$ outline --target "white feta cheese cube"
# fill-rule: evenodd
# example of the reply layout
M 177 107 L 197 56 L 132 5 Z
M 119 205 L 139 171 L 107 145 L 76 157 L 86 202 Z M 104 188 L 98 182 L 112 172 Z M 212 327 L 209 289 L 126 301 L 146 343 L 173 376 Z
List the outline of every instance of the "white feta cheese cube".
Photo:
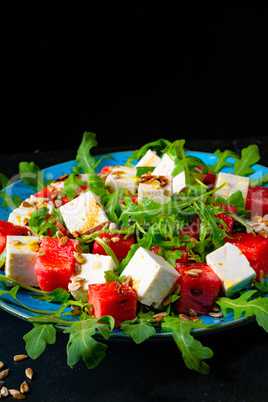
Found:
M 179 193 L 186 187 L 185 178 L 185 171 L 183 171 L 177 175 L 173 178 L 173 194 Z
M 123 166 L 118 166 L 114 167 L 111 173 L 107 176 L 105 184 L 108 186 L 110 186 L 113 191 L 117 190 L 119 188 L 126 188 L 131 194 L 135 194 L 137 190 L 138 183 L 138 179 L 136 175 L 136 168 L 127 167 Z
M 149 306 L 154 306 L 155 308 L 159 308 L 164 300 L 172 291 L 176 282 L 180 275 L 163 257 L 157 255 L 152 252 L 140 247 L 136 252 L 124 270 L 122 275 L 131 277 L 132 281 L 132 288 L 136 291 L 138 299 L 142 304 Z
M 226 243 L 225 245 L 207 255 L 206 259 L 207 263 L 214 272 L 220 277 L 222 284 L 222 289 L 225 295 L 229 297 L 238 291 L 242 289 L 254 278 L 256 274 L 254 270 L 250 265 L 248 260 L 238 247 L 230 243 Z
M 245 201 L 245 198 L 246 200 L 249 184 L 249 178 L 236 175 L 229 173 L 219 172 L 221 173 L 218 173 L 216 178 L 215 187 L 218 187 L 225 183 L 225 186 L 218 190 L 214 193 L 214 197 L 216 200 L 218 196 L 223 197 L 221 198 L 227 199 L 227 198 L 238 190 L 240 190 Z
M 38 254 L 39 246 L 38 238 L 35 236 L 7 236 L 6 251 L 6 255 L 5 272 L 6 276 L 24 284 L 30 286 L 38 287 L 37 277 L 34 272 L 34 265 Z
M 92 192 L 91 191 L 87 191 L 71 201 L 63 205 L 59 208 L 65 223 L 68 229 L 73 236 L 77 237 L 83 234 L 89 234 L 97 230 L 99 230 L 109 221 L 101 204 L 99 197 Z
M 81 265 L 81 270 L 78 274 L 72 275 L 71 280 L 69 284 L 69 290 L 75 299 L 77 300 L 81 298 L 83 302 L 87 302 L 88 298 L 88 285 L 98 283 L 105 283 L 104 272 L 107 271 L 112 271 L 116 270 L 116 266 L 112 258 L 112 257 L 106 255 L 92 254 L 82 254 L 86 261 L 85 263 Z
M 183 171 L 177 175 L 176 176 L 172 176 L 172 173 L 175 167 L 175 165 L 174 161 L 168 154 L 164 154 L 161 160 L 161 161 L 153 171 L 152 175 L 162 175 L 171 176 L 173 177 L 173 194 L 179 193 L 180 191 L 184 189 L 186 185 L 185 182 L 185 171 Z
M 31 196 L 23 201 L 19 207 L 14 209 L 10 214 L 8 220 L 10 222 L 16 225 L 23 226 L 27 226 L 29 220 L 34 211 L 44 206 L 48 207 L 49 211 L 54 207 L 52 202 L 47 199 L 48 198 L 40 197 L 36 197 L 32 194 Z
M 172 193 L 172 177 L 161 176 L 149 175 L 144 175 L 139 179 L 140 183 L 138 189 L 138 204 L 141 205 L 142 203 L 142 198 L 145 197 L 149 198 L 155 202 L 160 204 L 164 204 L 170 201 Z
M 157 155 L 155 151 L 151 151 L 150 148 L 146 153 L 139 161 L 136 165 L 136 167 L 155 167 L 161 162 L 161 158 Z
M 173 169 L 174 171 L 175 165 L 174 160 L 166 153 L 162 156 L 162 157 L 161 161 L 153 171 L 153 174 L 156 175 L 164 175 L 171 176 L 172 174 Z

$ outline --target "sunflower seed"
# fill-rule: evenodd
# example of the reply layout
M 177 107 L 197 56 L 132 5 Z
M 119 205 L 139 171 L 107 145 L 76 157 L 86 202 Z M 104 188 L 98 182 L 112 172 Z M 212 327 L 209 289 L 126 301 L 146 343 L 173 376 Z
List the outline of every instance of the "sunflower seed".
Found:
M 60 230 L 56 232 L 56 237 L 59 239 L 63 237 L 64 236 L 62 232 Z
M 20 392 L 23 394 L 29 392 L 29 386 L 27 382 L 25 380 L 20 386 Z
M 168 315 L 166 312 L 161 312 L 154 314 L 151 318 L 153 319 L 161 317 L 163 318 Z
M 76 252 L 74 252 L 74 257 L 79 264 L 84 264 L 86 261 L 85 257 L 80 253 Z
M 6 370 L 2 370 L 0 373 L 0 380 L 1 380 L 7 377 L 9 373 L 9 369 L 4 369 Z
M 58 244 L 60 245 L 58 246 L 64 246 L 67 242 L 68 239 L 67 236 L 62 236 L 59 240 Z
M 74 292 L 82 288 L 83 286 L 84 285 L 80 282 L 74 282 L 70 284 L 69 287 L 69 291 Z
M 190 321 L 191 320 L 190 317 L 184 314 L 179 314 L 179 318 L 185 321 Z
M 14 394 L 20 392 L 18 390 L 14 389 L 9 389 L 9 394 L 13 396 Z
M 177 284 L 174 289 L 174 294 L 178 295 L 180 293 L 181 289 L 181 285 L 179 284 Z
M 33 377 L 33 370 L 31 368 L 27 368 L 25 371 L 26 377 L 30 379 L 34 378 Z
M 17 362 L 20 361 L 24 360 L 28 358 L 28 355 L 26 354 L 23 354 L 19 355 L 15 355 L 13 358 L 13 360 Z
M 124 280 L 123 280 L 121 284 L 127 286 L 132 286 L 132 279 L 130 275 L 129 275 L 127 276 L 126 276 Z
M 223 317 L 223 314 L 219 312 L 210 312 L 209 315 L 210 316 L 214 318 L 219 318 Z
M 163 300 L 162 305 L 165 307 L 172 302 L 172 298 L 173 296 L 172 294 L 168 296 Z
M 0 362 L 0 368 L 1 370 L 4 366 L 4 364 L 1 360 Z
M 78 275 L 81 273 L 81 265 L 77 263 L 75 263 L 75 274 Z
M 13 394 L 13 398 L 20 400 L 27 398 L 24 396 L 26 395 L 21 394 L 19 391 Z
M 8 388 L 4 386 L 1 388 L 1 395 L 4 397 L 8 396 L 9 394 Z
M 195 310 L 191 309 L 189 309 L 189 314 L 191 318 L 194 317 L 198 316 L 197 315 L 197 312 Z
M 111 238 L 111 241 L 114 243 L 116 243 L 120 241 L 120 238 L 115 236 Z
M 185 274 L 197 277 L 199 276 L 199 273 L 192 270 L 187 270 L 189 271 L 184 271 Z
M 75 243 L 74 245 L 74 249 L 79 253 L 83 253 L 83 250 L 80 244 L 79 243 Z
M 264 271 L 262 270 L 260 270 L 259 277 L 259 282 L 262 284 L 264 281 Z

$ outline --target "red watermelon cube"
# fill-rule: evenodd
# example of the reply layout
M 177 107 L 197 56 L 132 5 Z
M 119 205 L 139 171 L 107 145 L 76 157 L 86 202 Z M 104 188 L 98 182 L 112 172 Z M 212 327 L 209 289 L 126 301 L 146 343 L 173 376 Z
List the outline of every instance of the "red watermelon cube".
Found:
M 233 217 L 229 215 L 224 213 L 219 213 L 221 214 L 216 214 L 215 217 L 217 217 L 223 221 L 227 226 L 227 228 L 221 224 L 219 222 L 218 225 L 221 229 L 225 229 L 225 232 L 229 235 L 231 234 L 234 222 L 234 218 Z M 223 204 L 213 203 L 214 206 L 218 206 L 223 209 L 233 214 L 235 214 L 237 210 L 237 207 L 227 205 Z
M 137 294 L 130 286 L 124 285 L 115 281 L 113 282 L 108 282 L 101 284 L 90 284 L 88 288 L 88 302 L 93 305 L 92 312 L 96 318 L 100 318 L 103 316 L 108 315 L 112 316 L 115 320 L 115 328 L 119 327 L 121 323 L 127 320 L 131 320 L 136 317 L 137 303 Z
M 6 239 L 8 235 L 27 235 L 29 236 L 31 234 L 29 229 L 25 227 L 14 225 L 13 223 L 2 220 L 0 220 L 0 254 L 5 250 L 6 244 Z
M 99 235 L 99 237 L 106 241 L 109 246 L 112 250 L 119 261 L 120 262 L 126 257 L 130 249 L 130 248 L 134 243 L 134 235 L 130 236 L 126 239 L 124 239 L 125 236 L 121 234 L 103 233 Z M 106 255 L 106 253 L 104 249 L 101 244 L 100 244 L 96 241 L 94 241 L 92 252 L 94 254 Z
M 245 206 L 246 210 L 250 210 L 251 211 L 250 216 L 253 217 L 256 215 L 263 216 L 267 214 L 268 214 L 268 189 L 267 187 L 257 186 L 249 186 Z
M 248 260 L 251 266 L 256 272 L 256 280 L 258 281 L 260 278 L 260 271 L 263 270 L 264 277 L 268 276 L 268 239 L 261 235 L 262 234 L 255 235 L 252 233 L 235 233 L 230 240 L 230 238 L 224 238 L 225 242 L 229 242 L 233 244 L 238 247 Z
M 189 308 L 200 314 L 208 314 L 211 310 L 211 308 L 220 290 L 221 284 L 221 280 L 206 263 L 200 263 L 184 264 L 176 263 L 176 269 L 181 276 L 179 277 L 177 282 L 182 286 L 179 294 L 180 298 L 176 302 L 176 310 L 177 314 L 183 313 L 189 315 Z M 195 276 L 188 272 L 192 270 L 197 270 L 197 275 Z
M 68 239 L 64 245 L 59 245 L 59 239 L 53 238 L 43 238 L 39 252 L 39 256 L 37 257 L 34 269 L 40 289 L 46 291 L 52 291 L 58 288 L 62 288 L 68 290 L 68 286 L 71 277 L 74 272 L 76 260 L 74 257 L 75 250 L 74 245 L 79 242 L 76 240 Z

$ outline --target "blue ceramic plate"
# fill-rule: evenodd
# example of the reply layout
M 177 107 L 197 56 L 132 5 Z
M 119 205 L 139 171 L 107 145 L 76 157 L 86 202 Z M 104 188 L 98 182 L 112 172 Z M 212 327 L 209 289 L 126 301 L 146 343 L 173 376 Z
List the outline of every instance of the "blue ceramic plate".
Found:
M 194 330 L 196 335 L 205 334 L 238 326 L 254 320 L 253 317 L 247 318 L 243 317 L 235 320 L 231 312 L 227 317 L 216 319 L 209 316 L 202 316 L 203 324 L 218 324 L 217 326 L 209 328 Z M 58 310 L 59 305 L 37 300 L 31 297 L 32 293 L 21 288 L 17 294 L 18 300 L 25 305 L 35 309 L 54 312 Z M 34 316 L 36 314 L 16 304 L 8 295 L 0 298 L 0 307 L 10 313 L 24 320 Z M 54 180 L 66 173 L 72 172 L 72 167 L 77 163 L 74 161 L 69 161 L 44 169 L 43 172 L 46 180 L 50 179 Z M 27 186 L 20 180 L 9 186 L 5 191 L 12 196 L 17 195 L 23 200 L 30 196 L 33 192 L 30 186 Z M 123 165 L 127 160 L 131 152 L 129 151 L 109 153 L 115 160 L 103 159 L 98 166 L 98 172 L 104 165 Z M 212 154 L 197 152 L 187 152 L 185 153 L 201 158 L 207 165 L 213 165 L 217 160 L 217 156 Z M 256 179 L 261 177 L 268 172 L 268 168 L 258 165 L 253 165 L 254 173 L 249 177 Z M 128 339 L 129 335 L 124 334 L 121 330 L 113 330 L 111 337 L 115 339 Z M 0 219 L 7 220 L 12 208 L 6 208 L 1 205 L 0 208 Z M 160 339 L 170 338 L 172 334 L 168 333 L 158 332 L 153 338 Z M 0 281 L 0 290 L 7 290 L 6 286 Z M 232 167 L 222 169 L 226 172 L 232 172 Z M 234 159 L 230 158 L 227 161 L 234 164 Z M 97 159 L 104 155 L 96 156 Z M 0 198 L 0 204 L 2 204 L 2 200 Z

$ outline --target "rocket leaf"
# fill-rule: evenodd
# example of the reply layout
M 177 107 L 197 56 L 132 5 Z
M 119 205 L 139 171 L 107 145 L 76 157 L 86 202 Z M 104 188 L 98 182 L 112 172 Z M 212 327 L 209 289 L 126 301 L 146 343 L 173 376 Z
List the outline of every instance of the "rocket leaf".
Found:
M 253 290 L 244 293 L 238 298 L 233 300 L 225 297 L 222 297 L 215 302 L 221 307 L 223 315 L 227 316 L 228 311 L 233 310 L 234 314 L 234 319 L 239 319 L 244 313 L 246 317 L 250 317 L 255 316 L 258 323 L 268 333 L 268 298 L 262 298 L 260 297 L 255 299 L 251 297 L 258 291 Z
M 95 163 L 96 162 L 95 157 L 91 156 L 90 152 L 92 148 L 97 146 L 98 143 L 96 139 L 96 134 L 91 132 L 85 132 L 84 131 L 82 140 L 78 149 L 77 152 L 76 158 L 77 164 L 75 168 L 75 173 L 79 173 L 81 168 L 85 174 Z
M 243 176 L 247 176 L 254 172 L 254 169 L 252 169 L 252 165 L 256 164 L 260 159 L 260 156 L 258 147 L 256 144 L 252 144 L 247 147 L 248 148 L 243 148 L 241 152 L 241 158 L 236 160 L 234 167 L 234 174 Z
M 46 348 L 46 345 L 49 344 L 51 345 L 55 343 L 56 339 L 56 330 L 52 324 L 34 324 L 34 328 L 23 337 L 26 343 L 26 350 L 31 359 L 36 359 L 43 353 Z
M 215 164 L 213 165 L 208 165 L 208 168 L 215 174 L 220 172 L 224 167 L 228 166 L 233 167 L 233 164 L 229 162 L 227 162 L 227 158 L 231 157 L 236 159 L 239 158 L 239 155 L 232 151 L 227 149 L 228 150 L 223 151 L 223 152 L 218 149 L 213 153 L 217 156 L 217 160 Z
M 19 171 L 21 179 L 25 184 L 33 187 L 38 191 L 42 189 L 46 186 L 51 182 L 51 180 L 47 181 L 45 181 L 44 174 L 40 168 L 32 161 L 33 162 L 25 162 L 23 161 L 19 163 Z
M 91 369 L 97 366 L 105 356 L 105 352 L 107 348 L 107 345 L 97 341 L 92 337 L 95 335 L 97 329 L 101 332 L 103 337 L 107 340 L 109 337 L 114 325 L 114 319 L 110 316 L 108 321 L 105 319 L 108 317 L 102 317 L 102 321 L 95 319 L 82 320 L 72 324 L 69 328 L 65 329 L 64 333 L 69 333 L 70 335 L 67 347 L 67 361 L 69 366 L 72 367 L 81 359 L 85 362 L 86 366 Z M 102 322 L 104 322 L 107 321 L 107 324 Z
M 212 357 L 213 353 L 211 349 L 207 347 L 205 347 L 197 340 L 191 335 L 191 331 L 195 328 L 202 328 L 207 326 L 199 321 L 184 321 L 178 317 L 167 316 L 164 320 L 161 328 L 163 332 L 172 332 L 172 336 L 178 348 L 182 354 L 182 357 L 187 367 L 192 370 L 195 370 L 202 374 L 209 374 L 209 366 L 203 361 Z

